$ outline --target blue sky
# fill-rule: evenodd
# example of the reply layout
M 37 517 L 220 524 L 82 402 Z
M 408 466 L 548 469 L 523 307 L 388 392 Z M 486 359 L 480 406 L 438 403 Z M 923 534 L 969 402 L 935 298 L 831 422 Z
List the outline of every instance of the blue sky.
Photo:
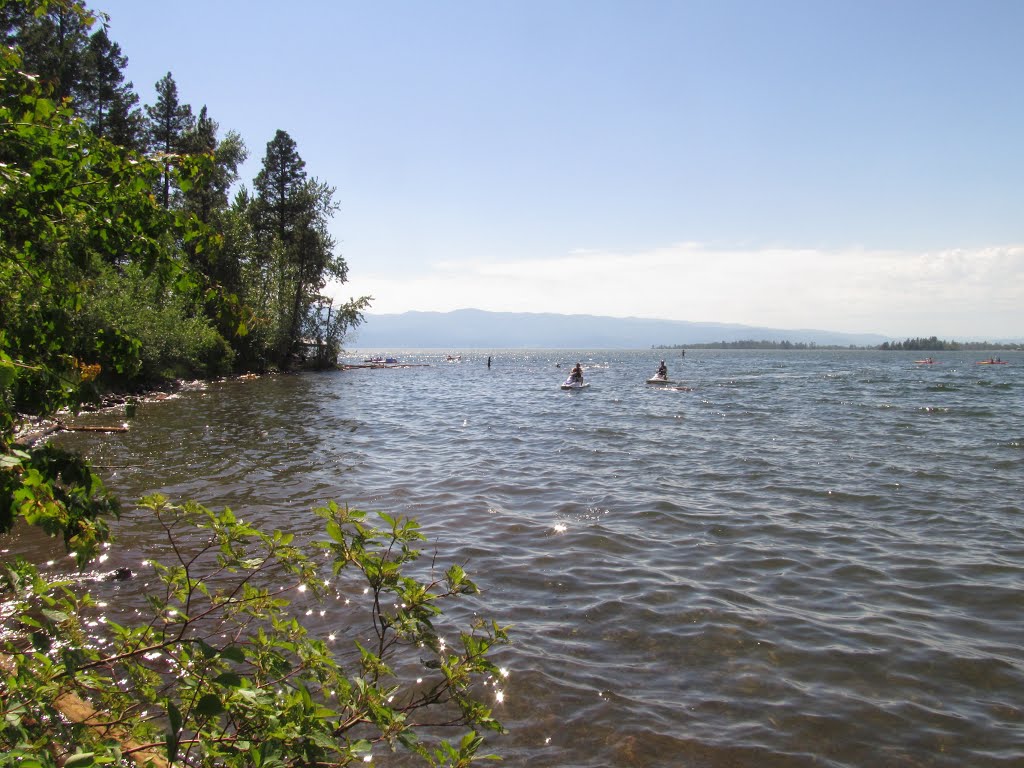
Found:
M 145 103 L 153 103 L 155 81 L 171 70 L 182 99 L 242 136 L 251 152 L 242 177 L 250 187 L 268 142 L 280 127 L 294 138 L 311 174 L 336 187 L 341 208 L 332 228 L 352 277 L 338 295 L 374 295 L 373 313 L 474 307 L 498 311 L 553 311 L 951 338 L 1024 338 L 1024 105 L 1019 38 L 1024 25 L 1024 3 L 1013 0 L 767 0 L 405 2 L 178 0 L 174 3 L 98 0 L 94 7 L 111 15 L 111 34 L 129 58 L 128 74 Z

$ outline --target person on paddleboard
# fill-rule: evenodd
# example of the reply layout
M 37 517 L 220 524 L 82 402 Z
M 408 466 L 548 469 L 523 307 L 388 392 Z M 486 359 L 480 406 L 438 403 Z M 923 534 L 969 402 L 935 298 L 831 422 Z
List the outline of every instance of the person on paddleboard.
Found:
M 581 365 L 578 361 L 572 370 L 569 377 L 570 381 L 582 383 L 583 381 L 583 373 Z
M 657 371 L 656 376 L 660 378 L 667 379 L 668 375 L 667 367 L 664 360 L 662 360 Z

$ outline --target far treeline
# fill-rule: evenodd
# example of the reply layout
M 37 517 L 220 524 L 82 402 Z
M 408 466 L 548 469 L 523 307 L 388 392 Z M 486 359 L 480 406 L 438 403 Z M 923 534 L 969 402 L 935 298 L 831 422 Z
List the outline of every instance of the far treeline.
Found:
M 991 350 L 1008 351 L 1021 350 L 1024 345 L 1014 343 L 964 342 L 940 340 L 933 336 L 928 338 L 909 338 L 903 341 L 886 342 L 876 346 L 838 345 L 821 345 L 813 343 L 761 340 L 742 340 L 692 344 L 652 345 L 652 349 L 705 349 L 800 350 L 871 350 L 894 351 L 987 351 Z

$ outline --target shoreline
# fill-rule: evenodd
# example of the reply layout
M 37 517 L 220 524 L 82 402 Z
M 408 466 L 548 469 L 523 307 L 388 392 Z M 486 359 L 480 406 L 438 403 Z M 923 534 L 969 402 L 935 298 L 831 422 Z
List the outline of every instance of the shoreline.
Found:
M 131 392 L 108 392 L 100 395 L 98 402 L 83 403 L 77 411 L 63 409 L 51 417 L 44 418 L 29 414 L 18 414 L 19 423 L 14 430 L 14 441 L 16 445 L 32 447 L 51 435 L 66 431 L 82 431 L 115 433 L 128 431 L 128 424 L 124 421 L 116 425 L 88 425 L 75 423 L 84 414 L 105 414 L 124 409 L 126 419 L 132 419 L 132 410 L 139 405 L 159 402 L 176 397 L 180 393 L 200 390 L 212 383 L 244 381 L 252 380 L 280 373 L 274 372 L 260 374 L 252 372 L 209 379 L 177 379 L 149 387 L 141 387 Z

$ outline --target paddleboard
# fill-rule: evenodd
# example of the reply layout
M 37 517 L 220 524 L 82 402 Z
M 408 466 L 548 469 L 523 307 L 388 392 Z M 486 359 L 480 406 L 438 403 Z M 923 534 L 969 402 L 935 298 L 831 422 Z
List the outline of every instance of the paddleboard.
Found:
M 665 378 L 661 378 L 656 376 L 648 379 L 646 381 L 647 384 L 656 385 L 668 385 L 674 383 Z

